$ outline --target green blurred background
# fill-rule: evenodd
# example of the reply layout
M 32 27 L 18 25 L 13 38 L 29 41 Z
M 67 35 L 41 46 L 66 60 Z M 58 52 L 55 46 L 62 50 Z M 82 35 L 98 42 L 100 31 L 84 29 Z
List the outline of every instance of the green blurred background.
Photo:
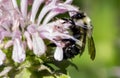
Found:
M 77 65 L 79 70 L 77 70 L 73 67 L 68 67 L 69 73 L 71 77 L 72 78 L 120 78 L 120 57 L 120 33 L 120 0 L 74 0 L 73 4 L 79 6 L 81 10 L 86 12 L 91 19 L 92 21 L 93 27 L 94 25 L 93 35 L 96 47 L 96 57 L 94 61 L 90 60 L 88 53 L 88 51 L 87 46 L 84 53 L 81 57 L 78 56 L 73 59 L 72 58 L 72 62 L 76 64 Z

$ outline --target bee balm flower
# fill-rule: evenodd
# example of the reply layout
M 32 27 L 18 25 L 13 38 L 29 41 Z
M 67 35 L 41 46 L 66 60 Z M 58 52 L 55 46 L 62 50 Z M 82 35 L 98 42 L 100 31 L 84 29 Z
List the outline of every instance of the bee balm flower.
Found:
M 16 62 L 20 63 L 24 61 L 26 57 L 26 49 L 29 49 L 33 51 L 33 52 L 36 56 L 40 56 L 44 54 L 47 49 L 47 47 L 44 41 L 44 39 L 48 39 L 49 41 L 53 43 L 57 46 L 55 51 L 54 58 L 59 61 L 61 61 L 63 58 L 63 52 L 62 48 L 66 45 L 60 40 L 70 38 L 74 40 L 75 40 L 69 33 L 67 30 L 69 28 L 70 24 L 64 23 L 64 20 L 60 20 L 52 21 L 52 18 L 56 16 L 57 15 L 62 14 L 66 12 L 73 11 L 79 11 L 78 8 L 71 5 L 72 1 L 73 0 L 66 0 L 65 2 L 61 2 L 61 0 L 20 0 L 20 7 L 17 3 L 17 0 L 0 0 L 0 42 L 1 43 L 5 45 L 1 48 L 4 49 L 4 48 L 7 49 L 11 46 L 13 47 L 12 55 L 12 59 Z M 0 64 L 2 64 L 5 58 L 5 56 L 4 52 L 0 51 L 1 55 L 0 60 Z M 28 6 L 32 6 L 31 7 L 28 11 Z M 39 8 L 42 8 L 40 12 L 39 14 Z M 40 5 L 43 4 L 43 6 Z M 5 39 L 8 38 L 7 40 Z M 60 57 L 59 55 L 60 53 Z

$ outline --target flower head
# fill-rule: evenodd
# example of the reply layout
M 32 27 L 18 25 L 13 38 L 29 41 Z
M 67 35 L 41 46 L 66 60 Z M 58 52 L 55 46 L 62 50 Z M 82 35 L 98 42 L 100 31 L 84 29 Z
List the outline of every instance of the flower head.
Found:
M 63 58 L 63 52 L 62 48 L 66 45 L 65 44 L 63 41 L 62 43 L 62 39 L 71 39 L 76 40 L 75 38 L 71 36 L 68 30 L 70 25 L 69 23 L 63 23 L 66 21 L 59 19 L 54 20 L 56 21 L 52 21 L 52 17 L 53 18 L 58 15 L 67 12 L 71 15 L 70 11 L 79 11 L 77 7 L 71 5 L 72 1 L 73 0 L 67 0 L 64 2 L 63 2 L 60 0 L 20 0 L 20 6 L 18 5 L 16 0 L 0 0 L 0 43 L 2 43 L 5 45 L 1 48 L 9 48 L 11 45 L 13 48 L 12 55 L 12 59 L 16 62 L 20 63 L 24 61 L 26 57 L 26 49 L 29 49 L 33 51 L 33 52 L 36 56 L 40 56 L 44 54 L 47 49 L 47 47 L 44 41 L 44 39 L 50 40 L 48 41 L 52 43 L 53 43 L 57 46 L 55 51 L 54 58 L 59 61 L 61 61 Z M 1 50 L 0 52 L 2 56 L 0 58 L 0 65 L 2 64 L 4 59 L 5 59 L 5 55 Z M 41 11 L 39 13 L 39 8 L 40 8 L 42 7 Z M 28 6 L 32 6 L 31 7 L 28 11 Z M 40 5 L 43 4 L 43 6 Z M 5 39 L 8 38 L 7 40 Z M 60 53 L 60 57 L 59 55 Z

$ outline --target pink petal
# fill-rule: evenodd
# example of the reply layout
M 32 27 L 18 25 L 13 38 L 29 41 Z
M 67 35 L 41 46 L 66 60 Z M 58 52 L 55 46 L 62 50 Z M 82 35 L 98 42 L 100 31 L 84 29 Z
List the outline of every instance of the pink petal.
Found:
M 8 67 L 4 67 L 4 68 L 0 73 L 0 77 L 2 77 L 6 75 L 7 73 L 8 75 L 8 73 L 12 68 L 12 66 L 6 66 Z
M 28 1 L 29 0 L 21 0 L 21 11 L 24 18 L 26 18 L 27 14 Z
M 16 62 L 20 63 L 24 61 L 26 56 L 25 54 L 25 50 L 24 50 L 23 46 L 18 39 L 15 39 L 13 49 L 12 55 L 12 59 Z
M 11 40 L 10 40 L 5 44 L 4 48 L 6 49 L 13 45 L 13 41 Z
M 60 47 L 56 47 L 56 49 L 54 55 L 55 60 L 60 61 L 64 60 L 63 59 L 63 49 Z
M 66 4 L 70 4 L 74 1 L 72 0 L 66 0 L 65 3 Z
M 57 8 L 55 9 L 48 13 L 48 14 L 45 19 L 44 18 L 43 24 L 47 24 L 52 18 L 59 14 L 64 13 L 67 11 L 65 8 Z
M 36 27 L 38 27 L 34 24 L 32 24 L 27 27 L 27 31 L 31 34 L 35 33 L 36 31 Z
M 48 12 L 54 8 L 57 0 L 52 0 L 51 2 L 43 7 L 38 17 L 37 25 L 39 25 L 41 22 L 43 18 Z
M 37 1 L 39 0 L 34 0 L 32 7 L 31 18 L 30 19 L 34 24 L 36 13 L 37 15 L 37 11 L 38 11 L 40 6 L 43 2 L 45 0 L 41 0 Z
M 14 8 L 18 8 L 18 6 L 16 0 L 12 0 L 12 1 Z
M 43 40 L 39 35 L 37 32 L 32 35 L 33 43 L 33 51 L 35 55 L 39 56 L 45 53 L 46 49 L 45 44 Z
M 30 34 L 26 31 L 24 34 L 24 35 L 27 40 L 27 44 L 30 50 L 32 50 L 33 47 L 31 37 L 30 39 Z

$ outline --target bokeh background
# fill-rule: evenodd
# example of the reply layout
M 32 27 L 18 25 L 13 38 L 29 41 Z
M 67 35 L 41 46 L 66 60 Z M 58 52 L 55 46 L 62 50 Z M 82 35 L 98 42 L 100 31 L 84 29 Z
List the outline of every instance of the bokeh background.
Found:
M 70 73 L 71 78 L 120 78 L 120 0 L 74 0 L 73 4 L 79 6 L 81 10 L 86 12 L 91 19 L 92 21 L 93 27 L 94 25 L 93 35 L 96 47 L 96 57 L 94 61 L 90 60 L 90 58 L 88 54 L 88 51 L 87 46 L 84 53 L 81 57 L 78 56 L 73 59 L 72 58 L 72 62 L 76 64 L 78 66 L 78 70 L 77 70 L 73 67 L 72 66 L 68 67 L 69 75 Z

